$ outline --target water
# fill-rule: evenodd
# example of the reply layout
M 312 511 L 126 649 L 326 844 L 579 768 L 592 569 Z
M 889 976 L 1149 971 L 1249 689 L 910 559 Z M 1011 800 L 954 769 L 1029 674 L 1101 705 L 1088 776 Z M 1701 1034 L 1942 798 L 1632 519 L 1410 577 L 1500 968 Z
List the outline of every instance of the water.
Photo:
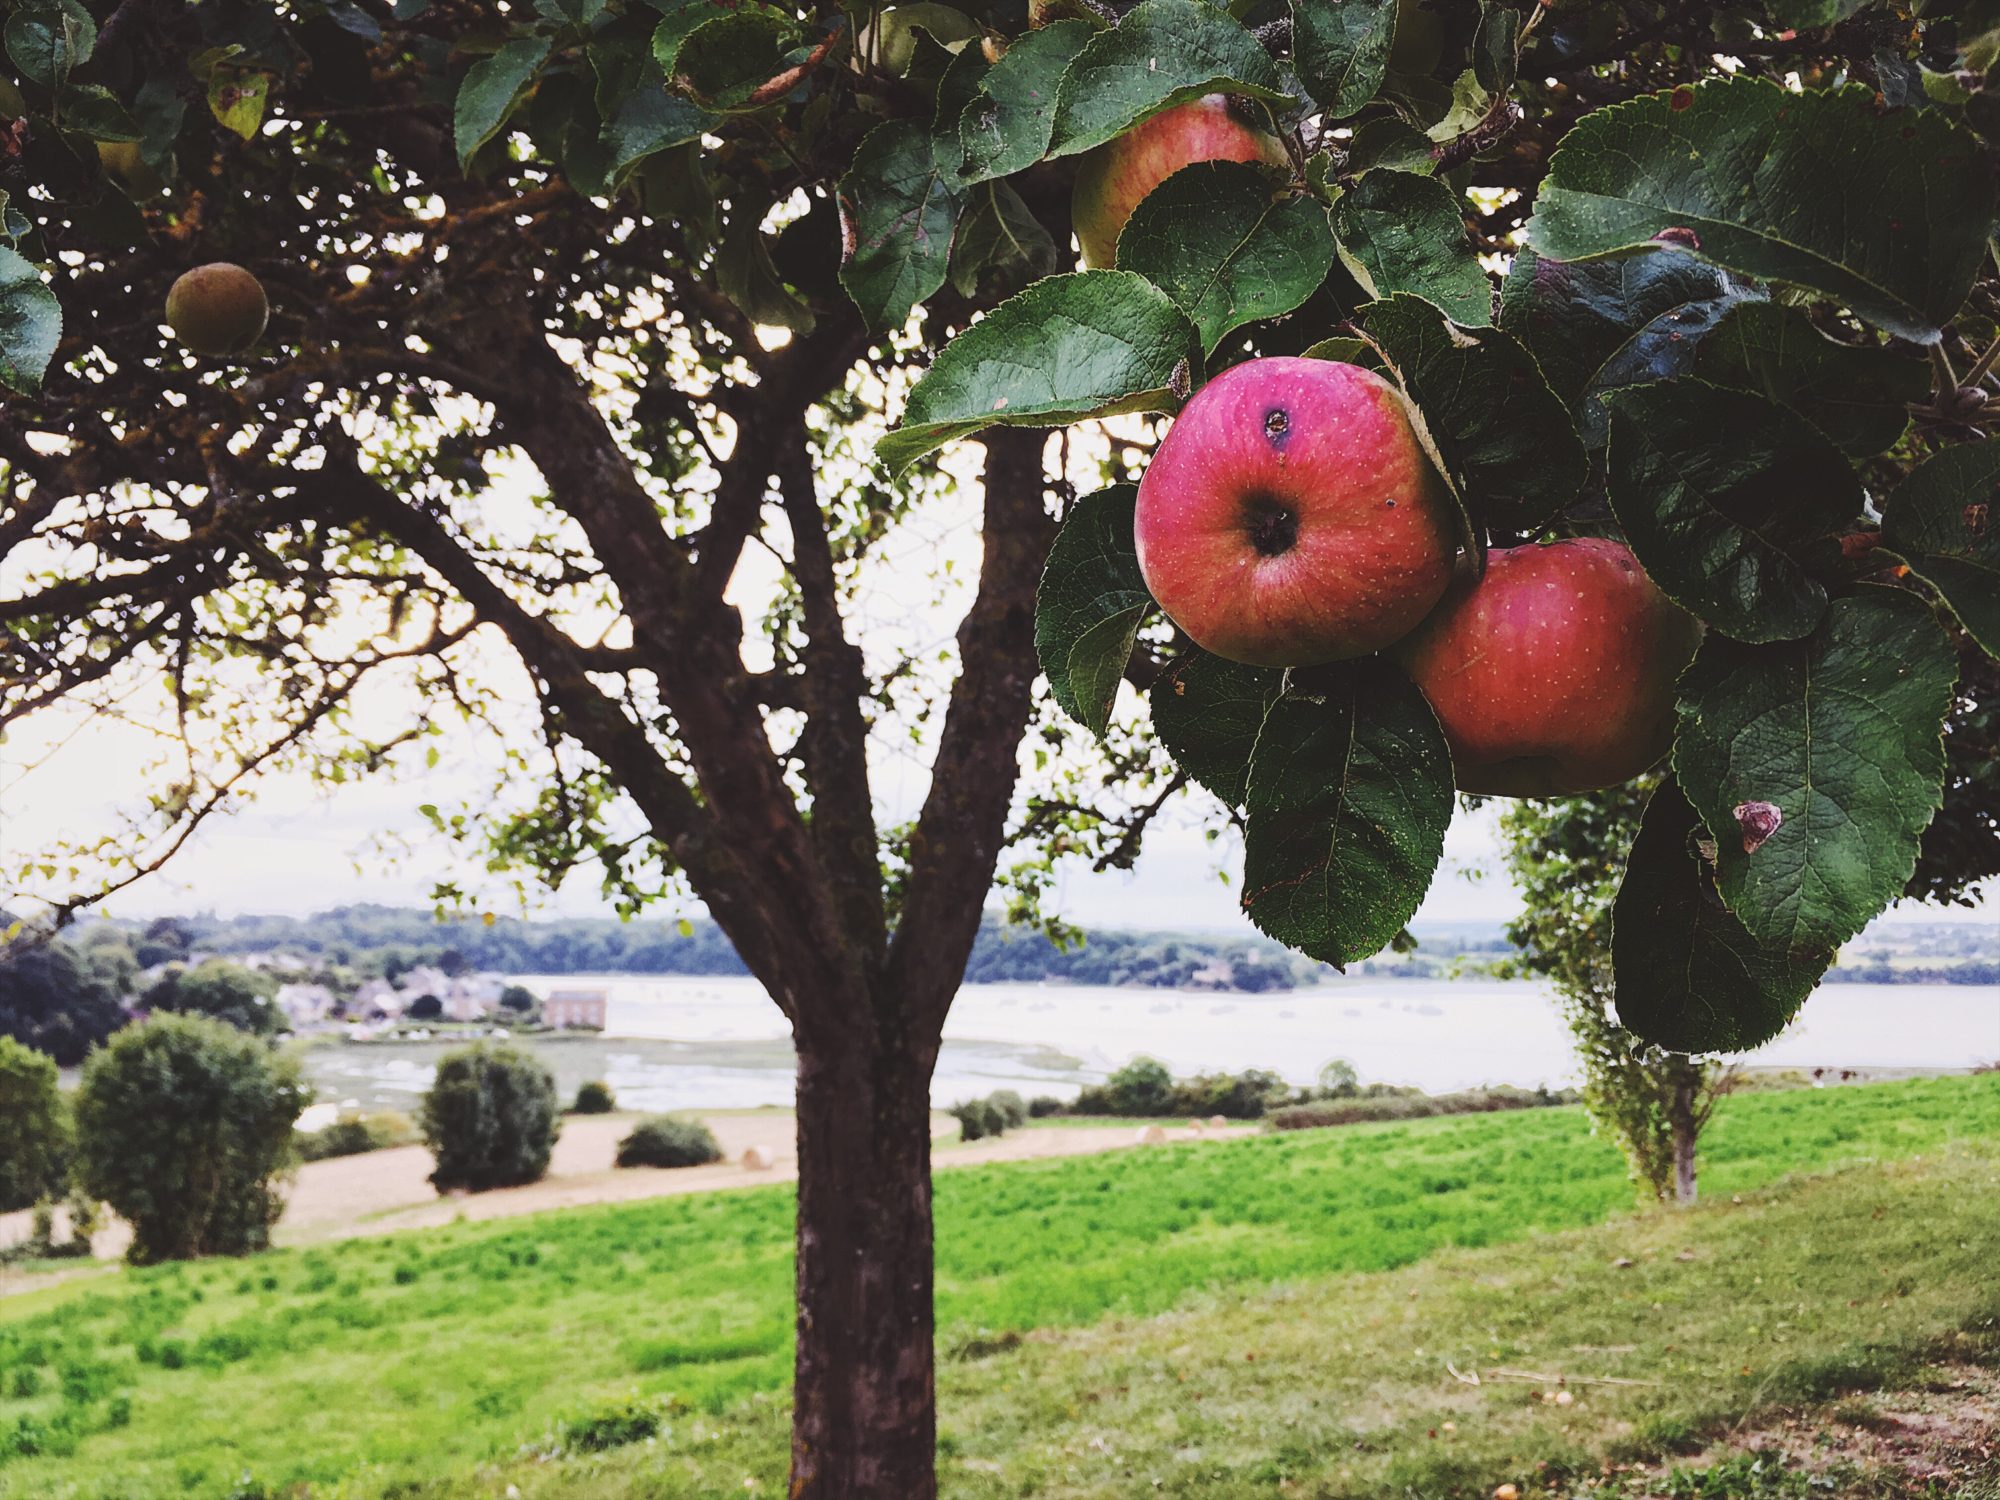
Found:
M 1140 1052 L 1160 1058 L 1177 1073 L 1261 1067 L 1308 1084 L 1326 1060 L 1345 1057 L 1365 1080 L 1410 1084 L 1435 1092 L 1489 1083 L 1562 1086 L 1577 1081 L 1570 1041 L 1545 986 L 1531 982 L 1351 978 L 1273 996 L 1034 984 L 969 985 L 960 992 L 947 1025 L 932 1097 L 941 1105 L 1000 1087 L 1066 1096 Z M 560 1037 L 536 1044 L 566 1093 L 586 1078 L 605 1078 L 629 1108 L 743 1107 L 790 1104 L 793 1060 L 786 1022 L 749 978 L 527 976 L 518 980 L 541 995 L 556 987 L 602 987 L 611 995 L 606 1035 Z M 1837 985 L 1816 992 L 1791 1030 L 1745 1059 L 1764 1066 L 1950 1070 L 2000 1060 L 2000 987 Z M 442 1043 L 318 1047 L 307 1058 L 322 1098 L 409 1109 L 426 1086 Z

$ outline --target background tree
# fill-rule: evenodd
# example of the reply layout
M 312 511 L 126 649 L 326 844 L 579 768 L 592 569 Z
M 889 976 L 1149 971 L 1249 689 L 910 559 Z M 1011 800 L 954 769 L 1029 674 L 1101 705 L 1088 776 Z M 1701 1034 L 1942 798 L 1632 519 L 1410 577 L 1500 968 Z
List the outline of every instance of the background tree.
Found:
M 190 967 L 170 966 L 144 991 L 140 1004 L 147 1010 L 207 1016 L 254 1035 L 272 1035 L 287 1028 L 286 1019 L 275 1003 L 276 983 L 267 976 L 218 958 Z
M 92 1048 L 102 1043 L 129 1020 L 103 980 L 83 965 L 66 943 L 18 938 L 0 946 L 0 1033 L 47 1054 L 61 1067 L 78 1067 Z
M 1314 352 L 1384 371 L 1422 414 L 1475 568 L 1485 546 L 1622 529 L 1657 583 L 1710 626 L 1673 757 L 1618 896 L 1651 919 L 1614 928 L 1620 1020 L 1675 1048 L 1744 1046 L 1784 1024 L 1839 944 L 1901 888 L 1945 784 L 1955 625 L 1994 645 L 1980 583 L 1995 533 L 1967 529 L 1987 490 L 1995 296 L 1980 279 L 1993 199 L 1976 26 L 1873 9 L 1815 29 L 1830 8 L 1442 3 L 1436 55 L 1391 66 L 1394 0 L 1048 6 L 968 2 L 951 26 L 867 25 L 877 7 L 715 6 L 705 0 L 147 5 L 21 0 L 10 16 L 0 377 L 27 394 L 0 419 L 1 722 L 58 704 L 154 717 L 172 746 L 135 818 L 28 865 L 61 916 L 156 869 L 206 819 L 273 770 L 344 780 L 421 757 L 436 721 L 490 726 L 497 811 L 430 810 L 499 874 L 552 883 L 582 870 L 625 910 L 691 890 L 790 1020 L 800 1054 L 796 1495 L 934 1493 L 928 1076 L 996 868 L 1030 917 L 1059 857 L 1129 865 L 1153 813 L 1192 781 L 1243 827 L 1246 911 L 1312 957 L 1346 963 L 1395 938 L 1433 876 L 1454 799 L 1443 731 L 1410 680 L 1383 658 L 1302 674 L 1234 667 L 1188 649 L 1154 608 L 1134 559 L 1129 488 L 1073 500 L 1072 486 L 1129 478 L 1154 445 L 1150 422 L 1243 355 Z M 1219 90 L 1264 128 L 1259 162 L 1200 163 L 1145 197 L 1105 268 L 1068 275 L 1077 160 L 1167 110 Z M 904 544 L 970 535 L 943 449 L 978 442 L 979 573 L 944 663 L 932 622 L 882 627 L 867 607 L 917 592 Z M 157 326 L 182 273 L 224 259 L 254 272 L 270 301 L 263 341 L 230 356 L 238 329 Z M 1054 701 L 1106 746 L 1090 755 L 1035 700 L 1035 587 L 1048 561 L 1039 639 Z M 877 795 L 887 755 L 927 755 L 921 800 Z M 1802 766 L 1802 746 L 1845 740 L 1853 776 Z M 1047 428 L 1123 416 L 1098 443 L 1051 444 Z M 1784 710 L 1752 766 L 1734 723 Z M 405 705 L 400 723 L 371 733 L 362 700 Z M 1149 687 L 1153 736 L 1117 688 Z
M 66 1190 L 71 1138 L 68 1109 L 60 1093 L 57 1067 L 49 1057 L 5 1036 L 0 1036 L 0 1212 L 12 1211 L 60 1196 Z
M 1717 1100 L 1729 1087 L 1733 1070 L 1719 1064 L 1662 1049 L 1615 1023 L 1610 914 L 1627 852 L 1652 785 L 1636 783 L 1600 794 L 1509 805 L 1501 817 L 1508 867 L 1523 898 L 1524 912 L 1509 924 L 1509 937 L 1521 948 L 1521 966 L 1552 981 L 1585 1075 L 1584 1101 L 1594 1120 L 1617 1141 L 1637 1179 L 1657 1198 L 1690 1205 L 1697 1197 L 1696 1153 L 1699 1134 Z
M 201 1017 L 165 1015 L 124 1030 L 87 1062 L 75 1099 L 78 1182 L 132 1225 L 130 1259 L 142 1263 L 217 1254 L 240 1255 L 265 1248 L 283 1206 L 279 1183 L 294 1161 L 293 1127 L 310 1096 L 294 1060 L 273 1054 L 268 1044 L 222 1022 Z
M 435 1078 L 421 1105 L 420 1122 L 425 1141 L 436 1160 L 429 1180 L 440 1193 L 461 1189 L 480 1191 L 538 1181 L 545 1174 L 561 1127 L 554 1077 L 539 1061 L 517 1048 L 481 1043 L 447 1053 L 438 1063 Z

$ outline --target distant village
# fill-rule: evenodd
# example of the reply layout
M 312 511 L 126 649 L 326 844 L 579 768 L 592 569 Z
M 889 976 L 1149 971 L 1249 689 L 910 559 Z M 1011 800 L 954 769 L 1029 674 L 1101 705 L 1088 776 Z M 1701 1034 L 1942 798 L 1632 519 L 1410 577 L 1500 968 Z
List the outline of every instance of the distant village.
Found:
M 537 1025 L 545 1029 L 604 1029 L 609 997 L 603 988 L 562 988 L 542 998 L 496 974 L 479 972 L 450 975 L 431 965 L 417 965 L 391 978 L 367 978 L 347 992 L 325 978 L 285 978 L 278 984 L 272 1001 L 295 1033 L 338 1031 L 355 1040 L 366 1040 L 389 1034 L 406 1035 L 411 1024 L 503 1022 L 510 1026 Z M 309 974 L 320 966 L 307 956 L 282 952 L 236 955 L 233 960 L 249 970 L 275 976 Z

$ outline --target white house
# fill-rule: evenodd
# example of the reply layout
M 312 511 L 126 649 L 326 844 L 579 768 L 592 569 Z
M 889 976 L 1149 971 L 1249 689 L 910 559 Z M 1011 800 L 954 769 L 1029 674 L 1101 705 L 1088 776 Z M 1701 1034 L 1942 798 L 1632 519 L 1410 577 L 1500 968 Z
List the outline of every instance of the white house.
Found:
M 336 997 L 330 988 L 322 984 L 293 982 L 281 985 L 275 995 L 276 1004 L 295 1026 L 325 1019 L 336 1003 Z
M 372 979 L 361 985 L 349 1007 L 351 1013 L 363 1017 L 396 1018 L 406 1009 L 406 1000 L 390 983 L 380 979 Z

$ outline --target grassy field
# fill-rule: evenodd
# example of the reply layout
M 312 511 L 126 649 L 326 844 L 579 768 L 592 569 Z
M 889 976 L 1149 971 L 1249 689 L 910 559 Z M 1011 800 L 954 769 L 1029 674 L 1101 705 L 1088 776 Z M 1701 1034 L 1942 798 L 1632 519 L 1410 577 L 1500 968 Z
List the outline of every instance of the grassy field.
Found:
M 1703 1191 L 1720 1207 L 1696 1218 L 1627 1214 L 1631 1193 L 1616 1155 L 1572 1108 L 1438 1119 L 956 1171 L 938 1179 L 939 1303 L 951 1495 L 1109 1496 L 1161 1491 L 1192 1497 L 1467 1493 L 1509 1462 L 1577 1454 L 1607 1436 L 1655 1447 L 1755 1398 L 1828 1383 L 1827 1371 L 1910 1357 L 1918 1342 L 2000 1311 L 1992 1267 L 2000 1253 L 1994 1139 L 2000 1138 L 2000 1076 L 1740 1097 L 1724 1104 L 1705 1144 Z M 587 1210 L 74 1281 L 0 1300 L 0 1496 L 108 1500 L 285 1494 L 303 1482 L 332 1497 L 500 1493 L 495 1463 L 526 1492 L 553 1496 L 712 1495 L 782 1491 L 782 1391 L 789 1363 L 790 1194 L 770 1188 Z M 1461 1387 L 1442 1368 L 1519 1363 L 1533 1369 L 1573 1344 L 1612 1351 L 1585 1361 L 1596 1374 L 1672 1380 L 1666 1387 L 1602 1387 L 1572 1408 L 1526 1407 L 1512 1386 Z M 523 1451 L 560 1445 L 565 1422 L 630 1397 L 673 1403 L 665 1438 L 641 1450 L 550 1465 L 518 1462 Z M 1847 1175 L 1732 1207 L 1790 1172 L 1922 1157 L 1922 1165 Z M 1413 1438 L 1468 1401 L 1484 1413 L 1442 1449 Z M 1596 1224 L 1576 1240 L 1528 1237 Z

